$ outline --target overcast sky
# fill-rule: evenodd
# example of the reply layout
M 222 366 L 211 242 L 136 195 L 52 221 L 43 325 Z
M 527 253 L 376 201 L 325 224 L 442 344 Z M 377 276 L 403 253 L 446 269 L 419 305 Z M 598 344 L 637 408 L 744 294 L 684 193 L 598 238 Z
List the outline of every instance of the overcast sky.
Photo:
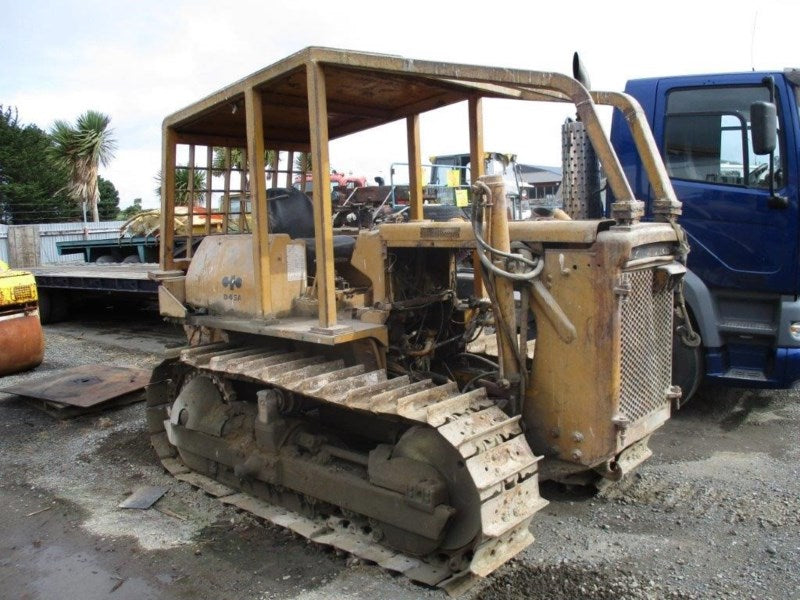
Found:
M 2 0 L 0 27 L 0 105 L 17 106 L 21 120 L 48 130 L 56 118 L 71 121 L 90 107 L 110 115 L 118 147 L 113 163 L 101 173 L 119 188 L 122 207 L 141 196 L 145 206 L 157 206 L 154 178 L 160 164 L 160 124 L 165 116 L 230 83 L 307 46 L 317 45 L 396 54 L 417 58 L 569 73 L 573 50 L 581 53 L 595 89 L 622 90 L 628 78 L 678 74 L 800 67 L 797 45 L 800 4 L 797 0 L 622 2 L 456 2 L 309 0 L 289 2 L 137 0 L 25 1 Z M 509 101 L 490 101 L 485 105 L 486 150 L 517 153 L 521 162 L 550 165 L 560 164 L 559 123 L 572 112 L 561 106 L 547 108 L 543 121 L 539 104 L 514 108 Z M 367 136 L 336 142 L 331 151 L 331 167 L 368 176 L 387 173 L 391 162 L 405 160 L 404 124 L 399 123 Z M 422 156 L 467 151 L 464 105 L 422 119 Z

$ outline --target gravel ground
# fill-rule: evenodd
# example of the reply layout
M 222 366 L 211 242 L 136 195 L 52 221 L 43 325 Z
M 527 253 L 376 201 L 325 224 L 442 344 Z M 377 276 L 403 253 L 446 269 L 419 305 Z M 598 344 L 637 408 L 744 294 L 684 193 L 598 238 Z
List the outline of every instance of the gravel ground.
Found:
M 0 598 L 215 598 L 291 599 L 446 598 L 441 591 L 420 586 L 305 541 L 233 510 L 165 474 L 148 447 L 141 404 L 60 422 L 16 397 L 0 393 L 0 501 L 7 509 L 0 514 Z M 652 437 L 653 456 L 629 479 L 598 494 L 546 484 L 542 493 L 551 501 L 532 522 L 536 543 L 467 595 L 471 599 L 800 598 L 800 406 L 796 392 L 707 388 Z M 91 363 L 152 368 L 164 346 L 182 340 L 180 330 L 162 324 L 153 315 L 128 313 L 85 317 L 77 322 L 46 326 L 47 350 L 44 364 L 33 372 L 1 379 L 0 386 L 34 379 L 59 368 Z M 116 505 L 140 485 L 161 485 L 169 491 L 149 511 L 123 510 Z

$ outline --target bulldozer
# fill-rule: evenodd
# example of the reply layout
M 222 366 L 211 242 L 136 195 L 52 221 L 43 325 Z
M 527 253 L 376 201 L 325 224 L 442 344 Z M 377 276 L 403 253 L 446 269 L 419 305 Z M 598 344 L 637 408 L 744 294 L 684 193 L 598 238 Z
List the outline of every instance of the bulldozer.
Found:
M 154 372 L 147 393 L 147 418 L 152 444 L 167 471 L 228 503 L 323 545 L 331 546 L 418 582 L 458 593 L 494 571 L 534 541 L 528 525 L 546 502 L 539 493 L 539 479 L 617 481 L 649 456 L 648 437 L 667 420 L 680 391 L 671 382 L 673 315 L 684 273 L 685 237 L 676 219 L 681 212 L 639 106 L 625 95 L 592 93 L 570 76 L 553 73 L 407 59 L 397 56 L 311 47 L 285 58 L 167 117 L 163 123 L 161 267 L 149 275 L 159 281 L 160 314 L 186 328 L 187 345 L 171 350 Z M 614 195 L 606 219 L 509 221 L 502 178 L 482 174 L 484 100 L 573 103 Z M 343 234 L 333 229 L 328 142 L 398 120 L 405 121 L 410 181 L 410 220 Z M 419 115 L 457 102 L 467 103 L 471 162 L 471 218 L 445 221 L 424 220 Z M 206 169 L 205 215 L 234 195 L 247 198 L 250 214 L 223 214 L 222 231 L 187 229 L 186 252 L 175 254 L 176 171 Z M 651 221 L 647 222 L 604 132 L 595 106 L 609 103 L 625 113 L 653 187 L 663 194 Z M 294 152 L 311 152 L 314 199 L 291 187 Z M 211 156 L 216 148 L 242 151 L 247 167 L 239 173 L 213 174 Z M 287 156 L 286 188 L 264 173 L 267 148 Z M 459 265 L 474 266 L 472 290 L 458 292 Z M 479 340 L 494 339 L 495 354 L 474 350 Z M 183 209 L 192 223 L 195 205 Z

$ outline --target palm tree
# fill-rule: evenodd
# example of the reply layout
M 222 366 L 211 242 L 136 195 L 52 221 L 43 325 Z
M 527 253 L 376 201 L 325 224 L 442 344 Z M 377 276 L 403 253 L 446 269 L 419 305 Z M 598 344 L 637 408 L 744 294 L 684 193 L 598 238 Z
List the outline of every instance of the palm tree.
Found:
M 176 206 L 189 206 L 189 192 L 190 170 L 185 167 L 179 167 L 175 169 L 175 196 L 174 201 Z M 204 197 L 206 186 L 206 173 L 202 170 L 194 170 L 193 175 L 192 196 L 195 205 Z M 156 176 L 156 180 L 159 184 L 155 191 L 156 195 L 161 196 L 161 188 L 162 176 L 160 171 Z
M 310 152 L 300 152 L 295 156 L 294 163 L 294 170 L 298 173 L 298 177 L 301 182 L 300 189 L 309 194 L 312 192 L 310 183 L 312 175 L 311 174 L 312 169 L 311 154 Z
M 215 176 L 219 176 L 225 173 L 225 148 L 215 147 L 212 162 L 212 171 Z M 271 176 L 271 171 L 277 167 L 278 161 L 278 153 L 274 150 L 265 150 L 265 165 L 267 169 L 267 179 L 269 180 Z M 240 148 L 231 148 L 230 164 L 230 168 L 240 170 L 244 168 L 243 161 L 243 154 Z
M 295 170 L 299 172 L 307 173 L 311 172 L 312 168 L 311 157 L 311 153 L 305 152 L 301 152 L 296 155 L 295 160 Z
M 62 120 L 55 121 L 50 134 L 52 142 L 51 155 L 58 164 L 69 171 L 70 181 L 66 189 L 70 197 L 78 203 L 84 203 L 91 208 L 94 222 L 100 221 L 97 203 L 99 198 L 98 181 L 98 171 L 100 166 L 107 166 L 112 158 L 116 143 L 109 128 L 110 117 L 97 111 L 89 110 L 78 117 L 74 126 Z

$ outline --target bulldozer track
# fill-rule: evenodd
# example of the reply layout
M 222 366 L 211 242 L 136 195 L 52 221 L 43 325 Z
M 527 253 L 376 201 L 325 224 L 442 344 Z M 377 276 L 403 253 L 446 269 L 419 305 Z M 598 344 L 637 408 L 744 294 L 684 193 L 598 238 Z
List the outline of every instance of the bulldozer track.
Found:
M 533 515 L 548 503 L 539 496 L 537 464 L 540 458 L 532 452 L 521 429 L 519 416 L 509 417 L 481 388 L 463 393 L 452 383 L 438 385 L 430 380 L 412 382 L 407 376 L 388 379 L 385 369 L 367 371 L 364 365 L 346 366 L 343 361 L 264 345 L 241 346 L 224 343 L 214 343 L 176 350 L 162 365 L 182 365 L 203 373 L 252 381 L 350 409 L 403 418 L 412 424 L 429 426 L 437 431 L 462 457 L 479 496 L 481 529 L 468 567 L 455 574 L 440 560 L 430 557 L 409 556 L 384 546 L 339 517 L 307 517 L 246 494 L 187 468 L 169 440 L 165 426 L 174 397 L 148 393 L 148 421 L 152 443 L 164 467 L 175 477 L 203 490 L 223 502 L 290 530 L 319 544 L 328 545 L 424 584 L 441 586 L 452 594 L 460 593 L 510 559 L 534 541 L 528 527 Z M 160 375 L 157 368 L 152 386 Z

